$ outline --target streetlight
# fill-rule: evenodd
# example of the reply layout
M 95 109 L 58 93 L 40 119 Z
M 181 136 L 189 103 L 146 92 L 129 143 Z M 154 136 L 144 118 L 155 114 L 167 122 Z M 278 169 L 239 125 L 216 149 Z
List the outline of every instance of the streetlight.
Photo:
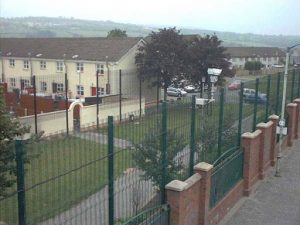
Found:
M 279 177 L 280 175 L 279 161 L 282 156 L 282 139 L 285 132 L 286 134 L 285 123 L 285 110 L 286 94 L 287 82 L 288 72 L 288 68 L 290 52 L 292 49 L 298 46 L 300 46 L 300 44 L 296 44 L 296 45 L 289 47 L 287 47 L 286 55 L 285 70 L 284 77 L 283 90 L 282 103 L 281 114 L 279 124 L 279 148 L 277 154 L 276 168 L 275 176 Z

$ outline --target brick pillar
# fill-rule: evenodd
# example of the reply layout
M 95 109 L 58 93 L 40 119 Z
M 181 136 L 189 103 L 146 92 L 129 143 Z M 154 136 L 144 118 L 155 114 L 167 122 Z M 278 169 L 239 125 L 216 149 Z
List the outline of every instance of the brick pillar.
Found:
M 289 117 L 287 135 L 287 144 L 288 146 L 292 146 L 294 137 L 295 137 L 295 133 L 294 135 L 295 130 L 296 122 L 297 124 L 296 118 L 297 104 L 293 103 L 289 103 L 287 106 L 287 110 Z
M 199 207 L 200 193 L 201 175 L 195 174 L 185 181 L 174 180 L 167 184 L 166 187 L 167 201 L 170 206 L 170 224 L 175 225 L 187 225 L 185 224 L 194 225 L 199 225 Z
M 297 139 L 298 139 L 299 135 L 300 117 L 299 112 L 300 114 L 300 99 L 296 99 L 295 98 L 294 103 L 297 104 L 296 115 L 296 121 L 295 130 L 295 134 L 294 138 Z
M 209 204 L 210 200 L 211 182 L 211 177 L 213 166 L 213 165 L 203 162 L 201 162 L 194 167 L 194 171 L 199 174 L 201 175 L 200 195 L 199 204 L 199 225 L 206 225 L 208 224 Z
M 245 196 L 249 196 L 251 192 L 251 187 L 255 184 L 258 179 L 259 175 L 259 151 L 261 143 L 261 134 L 262 132 L 260 130 L 256 130 L 256 131 L 252 133 L 248 132 L 243 134 L 242 137 L 242 145 L 244 152 L 244 165 L 243 169 L 244 183 L 244 194 Z
M 276 149 L 277 137 L 277 127 L 279 119 L 279 116 L 275 115 L 271 115 L 270 117 L 269 115 L 269 120 L 273 122 L 272 129 L 271 146 L 270 158 L 270 162 L 271 166 L 275 166 L 275 162 L 277 153 Z
M 273 122 L 271 121 L 267 122 L 269 123 L 261 123 L 257 124 L 257 129 L 261 130 L 262 134 L 261 135 L 261 144 L 259 150 L 259 179 L 264 179 L 265 175 L 265 171 L 270 164 L 270 160 L 271 144 L 271 135 Z

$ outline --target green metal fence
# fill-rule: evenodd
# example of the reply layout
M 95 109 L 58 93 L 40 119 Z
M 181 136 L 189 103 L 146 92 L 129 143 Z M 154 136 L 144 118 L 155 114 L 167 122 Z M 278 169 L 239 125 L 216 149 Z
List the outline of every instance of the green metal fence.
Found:
M 239 151 L 234 151 L 234 153 L 230 155 L 225 159 L 217 164 L 213 169 L 211 180 L 210 204 L 210 208 L 212 208 L 234 187 L 243 177 L 243 155 L 244 157 L 243 151 L 237 150 Z
M 192 175 L 194 165 L 202 161 L 214 164 L 212 180 L 211 207 L 215 206 L 223 197 L 242 177 L 242 171 L 241 134 L 253 129 L 254 124 L 266 121 L 269 115 L 280 112 L 283 74 L 267 76 L 242 84 L 242 90 L 231 91 L 219 87 L 214 95 L 214 100 L 207 100 L 204 105 L 196 104 L 198 97 L 197 93 L 179 99 L 170 97 L 167 102 L 160 103 L 143 111 L 132 112 L 118 117 L 110 117 L 105 121 L 100 121 L 100 128 L 95 130 L 95 126 L 81 127 L 78 131 L 56 133 L 37 139 L 30 143 L 17 142 L 16 154 L 9 156 L 16 160 L 12 166 L 17 168 L 16 176 L 5 171 L 0 173 L 18 180 L 15 185 L 7 189 L 5 195 L 0 196 L 0 220 L 8 224 L 91 224 L 108 225 L 125 223 L 132 224 L 148 221 L 150 225 L 154 218 L 159 220 L 166 217 L 161 215 L 168 212 L 162 205 L 166 203 L 164 186 L 173 179 L 183 180 Z M 300 74 L 296 72 L 289 79 L 288 85 L 289 94 L 288 99 L 299 97 L 300 91 Z M 252 102 L 245 102 L 244 91 L 243 87 L 255 90 L 256 99 Z M 260 103 L 257 98 L 259 94 L 267 94 L 266 102 Z M 208 94 L 203 93 L 203 97 L 208 99 Z

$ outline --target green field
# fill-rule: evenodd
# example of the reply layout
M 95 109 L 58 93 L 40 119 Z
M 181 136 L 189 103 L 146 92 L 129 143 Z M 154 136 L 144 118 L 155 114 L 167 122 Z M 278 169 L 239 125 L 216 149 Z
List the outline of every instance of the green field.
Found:
M 31 159 L 30 163 L 26 165 L 26 174 L 25 178 L 26 188 L 26 204 L 27 224 L 34 224 L 43 221 L 60 213 L 94 193 L 98 191 L 108 183 L 107 158 L 107 146 L 95 142 L 77 138 L 69 137 L 71 138 L 58 138 L 43 141 L 30 147 L 30 153 L 39 154 L 36 158 Z M 15 194 L 13 196 L 1 201 L 0 208 L 0 221 L 4 221 L 8 224 L 17 224 L 17 199 Z M 115 176 L 119 175 L 128 167 L 130 153 L 126 150 L 114 149 L 120 154 L 114 154 L 115 166 L 114 170 Z

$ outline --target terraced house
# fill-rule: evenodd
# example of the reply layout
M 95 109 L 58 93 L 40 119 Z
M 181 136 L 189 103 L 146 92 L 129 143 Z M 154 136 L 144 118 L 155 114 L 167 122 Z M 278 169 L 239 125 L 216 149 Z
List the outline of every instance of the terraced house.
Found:
M 99 86 L 98 93 L 103 96 L 119 94 L 119 70 L 122 70 L 122 91 L 124 96 L 129 95 L 133 96 L 138 95 L 138 88 L 134 88 L 140 83 L 136 72 L 135 59 L 136 50 L 139 45 L 143 43 L 142 38 L 135 37 L 117 38 L 110 38 L 97 37 L 93 38 L 1 38 L 0 41 L 2 81 L 6 83 L 9 91 L 29 92 L 32 85 L 32 76 L 35 75 L 37 79 L 36 86 L 38 95 L 44 95 L 63 96 L 65 92 L 65 84 L 64 78 L 67 73 L 68 87 L 67 93 L 69 98 L 83 98 L 96 95 L 96 77 L 99 76 Z M 143 84 L 143 95 L 148 102 L 157 95 L 152 93 L 147 84 Z
M 239 69 L 243 69 L 246 62 L 249 61 L 259 61 L 266 66 L 264 67 L 266 68 L 271 68 L 272 66 L 280 64 L 284 59 L 285 55 L 285 52 L 279 48 L 273 47 L 227 47 L 227 52 L 231 57 L 230 61 L 235 68 Z

